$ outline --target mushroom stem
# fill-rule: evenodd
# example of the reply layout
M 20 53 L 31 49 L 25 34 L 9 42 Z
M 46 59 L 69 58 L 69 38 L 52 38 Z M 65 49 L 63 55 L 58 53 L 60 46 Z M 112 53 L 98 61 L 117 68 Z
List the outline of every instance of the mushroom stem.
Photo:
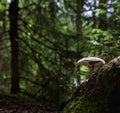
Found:
M 94 74 L 95 70 L 94 67 L 94 63 L 90 62 L 88 63 L 88 67 L 91 73 Z

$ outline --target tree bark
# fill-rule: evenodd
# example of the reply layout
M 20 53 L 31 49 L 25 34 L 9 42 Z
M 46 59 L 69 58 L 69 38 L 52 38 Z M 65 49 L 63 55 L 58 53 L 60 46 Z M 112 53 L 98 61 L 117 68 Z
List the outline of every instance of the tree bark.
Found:
M 94 0 L 94 8 L 93 13 L 92 11 L 93 17 L 92 15 L 93 21 L 93 28 L 96 28 L 97 26 L 97 20 L 96 22 L 97 18 L 95 14 L 95 11 L 94 10 L 96 10 L 96 0 Z
M 72 98 L 70 99 L 65 107 L 61 113 L 120 113 L 120 75 L 120 56 L 110 61 L 109 63 L 102 67 L 101 68 L 100 70 L 89 78 L 88 81 L 82 83 L 73 94 Z
M 18 40 L 18 32 L 17 34 L 18 28 L 18 0 L 12 0 L 9 7 L 9 14 L 10 28 L 9 32 L 10 34 L 11 50 L 11 93 L 15 94 L 19 92 L 19 60 L 18 55 L 19 51 Z
M 83 10 L 84 0 L 77 0 L 76 3 L 76 39 L 79 40 L 77 41 L 82 40 L 83 36 L 82 31 L 82 14 Z M 77 55 L 76 56 L 77 59 L 82 58 L 82 55 L 81 55 L 83 48 L 82 50 L 83 47 L 80 48 L 79 44 L 76 49 L 77 50 L 76 53 L 80 53 L 81 54 Z M 79 75 L 76 76 L 77 80 L 77 84 L 80 84 L 81 78 L 81 76 Z
M 106 5 L 106 0 L 100 0 L 99 3 L 100 1 L 99 6 L 99 8 L 103 11 L 105 11 L 103 13 L 99 14 L 99 28 L 105 30 L 107 28 L 106 15 L 106 11 L 107 13 L 106 9 L 107 10 L 105 6 L 103 5 Z
M 83 10 L 84 0 L 77 0 L 76 5 L 76 35 L 79 36 L 77 37 L 82 36 L 82 21 L 81 17 L 82 11 Z

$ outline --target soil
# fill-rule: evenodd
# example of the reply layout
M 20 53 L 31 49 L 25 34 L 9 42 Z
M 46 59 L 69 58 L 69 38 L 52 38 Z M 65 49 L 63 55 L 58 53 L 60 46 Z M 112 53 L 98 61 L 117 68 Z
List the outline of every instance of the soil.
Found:
M 46 108 L 42 106 L 37 104 L 29 103 L 21 101 L 20 101 L 15 97 L 7 95 L 0 95 L 0 113 L 59 113 L 57 111 L 51 108 L 46 107 Z

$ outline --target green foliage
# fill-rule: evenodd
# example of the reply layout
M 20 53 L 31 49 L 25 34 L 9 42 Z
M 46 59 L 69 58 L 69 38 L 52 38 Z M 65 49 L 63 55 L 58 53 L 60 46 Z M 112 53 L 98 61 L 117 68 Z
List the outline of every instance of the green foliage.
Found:
M 100 57 L 108 61 L 112 58 L 120 54 L 120 48 L 119 44 L 120 40 L 120 35 L 119 31 L 120 27 L 120 18 L 119 13 L 120 5 L 118 0 L 113 0 L 108 4 L 102 3 L 101 4 L 99 9 L 98 4 L 93 4 L 88 1 L 84 1 L 83 8 L 81 4 L 81 15 L 77 9 L 77 2 L 71 0 L 67 1 L 60 0 L 56 2 L 56 0 L 52 1 L 46 0 L 47 1 L 39 0 L 34 1 L 30 0 L 25 1 L 19 0 L 19 19 L 18 23 L 19 47 L 20 52 L 19 55 L 20 84 L 21 90 L 29 93 L 33 95 L 33 98 L 38 99 L 44 104 L 48 104 L 53 103 L 53 106 L 60 104 L 70 98 L 71 94 L 76 87 L 74 81 L 75 79 L 80 84 L 80 79 L 88 78 L 89 74 L 88 70 L 84 67 L 80 68 L 75 68 L 77 60 L 83 57 L 88 56 L 95 56 Z M 0 75 L 3 80 L 8 78 L 8 82 L 10 83 L 10 53 L 9 28 L 8 30 L 9 24 L 8 16 L 9 12 L 8 9 L 9 3 L 8 1 L 2 0 L 0 6 L 0 52 L 1 58 L 0 71 L 1 71 Z M 108 11 L 109 8 L 113 8 L 115 10 L 108 12 Z M 6 82 L 3 88 L 7 89 Z M 103 23 L 104 26 L 100 27 L 100 23 Z M 80 14 L 81 16 L 77 22 L 77 19 Z M 90 15 L 89 12 L 93 12 Z M 87 15 L 84 14 L 87 13 Z

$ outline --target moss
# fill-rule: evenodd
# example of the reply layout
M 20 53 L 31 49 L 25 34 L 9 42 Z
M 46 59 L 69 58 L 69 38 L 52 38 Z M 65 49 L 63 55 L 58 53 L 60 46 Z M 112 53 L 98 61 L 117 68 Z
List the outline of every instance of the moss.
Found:
M 78 93 L 75 98 L 68 103 L 68 104 L 62 112 L 63 113 L 120 113 L 120 79 L 120 57 L 119 57 L 115 59 L 102 68 L 98 73 L 98 75 L 96 77 L 95 86 L 92 88 L 91 88 L 85 92 L 81 94 L 79 90 Z M 89 87 L 88 84 L 87 87 Z
M 99 113 L 103 112 L 101 113 L 106 113 L 108 104 L 107 105 L 108 99 L 108 98 L 102 95 L 99 98 L 95 97 L 93 93 L 89 93 L 91 94 L 83 95 L 81 98 L 81 96 L 77 98 L 73 101 L 67 105 L 63 112 L 64 113 Z
M 69 102 L 69 104 L 65 107 L 64 112 L 65 113 L 74 113 L 74 109 L 75 110 L 78 105 L 79 107 L 79 103 L 80 104 L 83 97 L 82 96 L 80 97 L 75 99 L 71 102 Z

